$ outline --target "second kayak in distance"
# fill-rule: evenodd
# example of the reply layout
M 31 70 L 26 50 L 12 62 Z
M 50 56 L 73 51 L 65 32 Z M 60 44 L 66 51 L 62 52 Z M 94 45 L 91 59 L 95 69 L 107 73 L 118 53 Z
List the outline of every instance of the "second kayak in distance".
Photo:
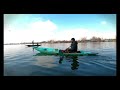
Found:
M 29 47 L 36 46 L 42 46 L 40 45 L 25 45 Z

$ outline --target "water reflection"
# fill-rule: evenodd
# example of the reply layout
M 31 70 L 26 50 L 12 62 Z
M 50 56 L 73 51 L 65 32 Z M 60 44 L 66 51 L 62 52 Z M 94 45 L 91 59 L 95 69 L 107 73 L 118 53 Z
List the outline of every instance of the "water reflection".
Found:
M 101 45 L 102 42 L 91 42 L 93 43 L 89 43 L 88 46 L 89 47 L 93 48 L 94 49 L 100 49 Z
M 78 58 L 79 57 L 75 56 L 71 58 L 73 59 L 73 61 L 71 65 L 71 69 L 73 70 L 78 69 L 79 64 L 78 59 Z
M 44 56 L 40 56 L 42 57 L 37 57 L 35 58 L 36 62 L 35 60 L 34 65 L 35 65 L 47 68 L 52 68 L 57 66 L 58 65 L 53 62 L 55 61 L 53 56 L 46 56 L 48 57 Z
M 74 70 L 78 69 L 79 65 L 78 58 L 78 56 L 72 56 L 70 57 L 65 57 L 71 59 L 72 59 L 71 68 L 73 70 Z M 62 62 L 64 59 L 64 57 L 60 57 L 59 64 L 62 64 Z
M 78 58 L 78 56 L 60 56 L 59 63 L 60 64 L 64 63 L 63 62 L 63 60 L 67 60 L 70 61 L 68 60 L 72 61 L 71 65 L 71 69 L 74 70 L 78 69 L 79 65 Z M 32 56 L 43 56 L 41 57 L 43 61 L 43 59 L 44 59 L 45 62 L 47 59 L 47 62 L 50 57 L 49 58 L 45 56 L 50 56 L 52 55 L 38 53 Z M 52 56 L 56 56 L 58 55 L 54 55 Z M 44 58 L 43 58 L 43 57 L 44 57 Z
M 86 49 L 87 47 L 87 42 L 82 42 L 84 43 L 78 43 L 78 49 Z

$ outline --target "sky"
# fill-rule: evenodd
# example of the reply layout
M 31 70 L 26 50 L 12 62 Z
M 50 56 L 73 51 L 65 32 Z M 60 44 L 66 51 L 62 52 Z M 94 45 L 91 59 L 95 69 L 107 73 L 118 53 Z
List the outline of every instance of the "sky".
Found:
M 71 38 L 75 38 L 76 40 L 80 40 L 85 37 L 88 39 L 89 39 L 94 36 L 99 37 L 105 39 L 109 39 L 116 38 L 116 14 L 4 14 L 4 43 L 15 43 L 28 42 L 32 42 L 33 40 L 36 42 L 51 40 L 70 40 Z

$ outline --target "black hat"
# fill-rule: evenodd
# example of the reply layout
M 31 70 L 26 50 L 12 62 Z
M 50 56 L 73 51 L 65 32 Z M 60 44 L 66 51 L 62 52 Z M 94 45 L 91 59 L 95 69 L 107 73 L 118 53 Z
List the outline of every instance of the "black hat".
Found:
M 75 41 L 75 38 L 72 38 L 70 39 Z

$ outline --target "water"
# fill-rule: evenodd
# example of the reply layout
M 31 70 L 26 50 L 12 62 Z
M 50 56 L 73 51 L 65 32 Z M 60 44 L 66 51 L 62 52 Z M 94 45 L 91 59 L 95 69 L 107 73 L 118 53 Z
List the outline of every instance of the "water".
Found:
M 78 49 L 81 50 L 95 52 L 99 53 L 99 55 L 97 56 L 85 56 L 69 57 L 65 57 L 63 58 L 59 56 L 33 56 L 35 55 L 39 52 L 35 50 L 34 50 L 30 47 L 28 47 L 24 45 L 4 45 L 4 76 L 116 76 L 116 42 L 90 42 L 86 43 L 79 43 L 78 45 Z M 42 46 L 49 47 L 57 48 L 62 49 L 69 47 L 70 43 L 59 43 L 55 44 L 42 44 Z

